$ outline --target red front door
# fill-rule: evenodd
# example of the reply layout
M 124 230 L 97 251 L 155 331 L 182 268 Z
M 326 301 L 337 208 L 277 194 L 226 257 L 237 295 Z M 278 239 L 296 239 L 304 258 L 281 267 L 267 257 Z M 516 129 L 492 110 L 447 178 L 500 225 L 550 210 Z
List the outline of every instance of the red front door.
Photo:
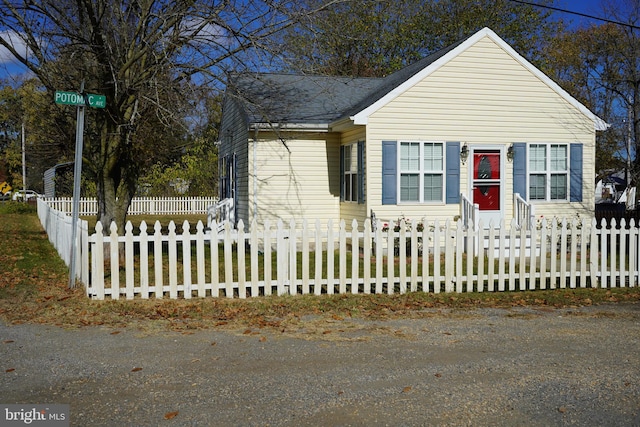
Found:
M 480 215 L 487 226 L 489 221 L 499 222 L 501 217 L 502 205 L 501 176 L 501 154 L 500 150 L 481 149 L 474 149 L 473 154 L 472 189 L 473 199 L 473 203 L 479 205 Z

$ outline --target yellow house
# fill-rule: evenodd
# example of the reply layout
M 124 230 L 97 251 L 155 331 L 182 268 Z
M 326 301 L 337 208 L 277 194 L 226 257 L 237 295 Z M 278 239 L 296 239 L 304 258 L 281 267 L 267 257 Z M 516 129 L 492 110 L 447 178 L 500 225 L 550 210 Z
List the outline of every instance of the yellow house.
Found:
M 263 224 L 265 220 L 340 222 L 362 221 L 373 214 L 380 219 L 453 219 L 462 215 L 465 202 L 471 204 L 485 224 L 515 218 L 516 204 L 514 194 L 539 217 L 592 217 L 594 213 L 595 157 L 595 133 L 608 125 L 515 51 L 487 27 L 468 38 L 384 78 L 354 78 L 281 74 L 238 74 L 230 76 L 223 111 L 220 139 L 221 198 L 232 201 L 235 219 Z

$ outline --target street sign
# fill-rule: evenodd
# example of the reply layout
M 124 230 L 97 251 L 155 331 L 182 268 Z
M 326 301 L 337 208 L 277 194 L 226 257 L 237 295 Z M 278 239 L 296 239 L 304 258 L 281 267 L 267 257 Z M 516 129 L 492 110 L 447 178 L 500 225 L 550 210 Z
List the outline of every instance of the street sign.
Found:
M 4 194 L 3 195 L 12 190 L 12 188 L 8 183 L 4 182 L 3 182 L 1 183 L 0 184 L 0 194 Z
M 95 108 L 106 108 L 106 96 L 94 94 L 82 94 L 75 92 L 56 91 L 54 99 L 56 104 L 83 106 L 87 106 Z

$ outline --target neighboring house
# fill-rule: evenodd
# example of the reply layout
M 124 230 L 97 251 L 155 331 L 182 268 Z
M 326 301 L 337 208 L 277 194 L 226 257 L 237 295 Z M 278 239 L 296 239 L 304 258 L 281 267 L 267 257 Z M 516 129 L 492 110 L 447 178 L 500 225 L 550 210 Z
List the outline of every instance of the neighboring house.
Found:
M 479 205 L 481 218 L 487 221 L 513 218 L 515 192 L 535 206 L 536 216 L 594 216 L 595 153 L 595 131 L 607 129 L 606 124 L 515 51 L 491 30 L 485 28 L 467 39 L 384 78 L 358 78 L 273 74 L 238 74 L 230 76 L 223 111 L 220 141 L 221 199 L 233 198 L 236 218 L 246 223 L 280 219 L 315 222 L 363 220 L 373 213 L 380 219 L 415 218 L 452 220 L 461 213 L 461 196 Z

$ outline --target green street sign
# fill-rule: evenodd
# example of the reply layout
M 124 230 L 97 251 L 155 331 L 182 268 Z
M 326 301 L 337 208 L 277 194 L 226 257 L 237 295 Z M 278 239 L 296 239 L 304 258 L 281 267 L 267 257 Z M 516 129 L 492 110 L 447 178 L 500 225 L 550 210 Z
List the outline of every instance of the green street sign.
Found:
M 83 106 L 87 105 L 94 108 L 106 108 L 106 96 L 102 95 L 92 94 L 87 94 L 83 95 L 75 92 L 56 91 L 54 99 L 56 104 L 70 105 Z

